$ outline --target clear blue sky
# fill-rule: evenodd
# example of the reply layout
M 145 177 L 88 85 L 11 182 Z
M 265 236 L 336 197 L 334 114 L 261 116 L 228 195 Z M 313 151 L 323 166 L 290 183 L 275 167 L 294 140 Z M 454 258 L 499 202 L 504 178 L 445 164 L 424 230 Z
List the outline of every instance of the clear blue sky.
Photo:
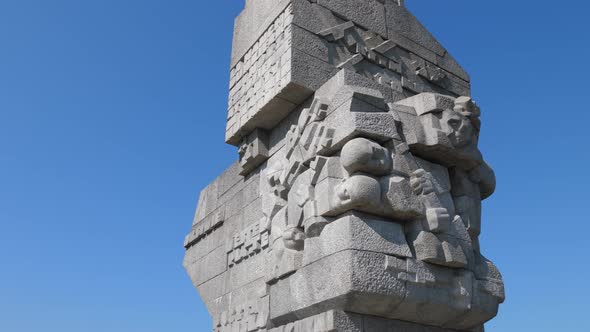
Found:
M 210 319 L 182 267 L 184 235 L 189 231 L 199 191 L 237 158 L 236 149 L 223 143 L 226 111 L 228 68 L 233 22 L 244 0 L 0 0 L 0 332 L 141 332 L 210 331 Z M 590 331 L 588 312 L 590 269 L 587 264 L 590 253 L 589 149 L 590 8 L 585 1 L 513 0 L 477 1 L 406 0 L 409 7 L 472 75 L 473 93 L 483 110 L 482 150 L 496 171 L 499 182 L 496 194 L 485 203 L 482 243 L 485 253 L 499 265 L 505 277 L 508 298 L 496 320 L 488 325 L 488 332 L 521 332 Z

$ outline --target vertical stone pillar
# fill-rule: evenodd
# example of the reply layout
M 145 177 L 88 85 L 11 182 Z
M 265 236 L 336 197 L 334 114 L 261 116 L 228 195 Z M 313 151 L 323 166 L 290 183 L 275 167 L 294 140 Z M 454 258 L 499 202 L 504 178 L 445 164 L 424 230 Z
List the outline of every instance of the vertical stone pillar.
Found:
M 479 243 L 482 201 L 495 191 L 495 175 L 478 148 L 480 108 L 470 97 L 470 77 L 399 0 L 246 0 L 245 8 L 236 20 L 232 53 L 226 142 L 238 147 L 239 160 L 202 191 L 193 225 L 184 243 L 186 251 L 184 266 L 214 320 L 213 331 L 316 331 L 403 331 L 408 332 L 483 331 L 483 324 L 493 318 L 504 299 L 503 281 L 497 267 L 482 255 Z

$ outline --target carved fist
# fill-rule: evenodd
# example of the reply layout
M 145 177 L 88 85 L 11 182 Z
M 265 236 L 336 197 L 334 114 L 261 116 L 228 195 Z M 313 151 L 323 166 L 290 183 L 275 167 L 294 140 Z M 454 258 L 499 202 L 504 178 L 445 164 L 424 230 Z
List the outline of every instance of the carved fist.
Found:
M 300 251 L 304 249 L 304 244 L 305 234 L 300 229 L 296 228 L 290 228 L 283 233 L 283 240 L 286 248 L 293 250 Z
M 446 208 L 431 208 L 426 210 L 426 215 L 427 227 L 430 232 L 437 233 L 442 233 L 446 231 L 450 226 L 451 220 L 451 216 Z
M 416 195 L 426 195 L 434 192 L 435 191 L 433 182 L 431 178 L 429 173 L 422 169 L 417 169 L 419 170 L 414 171 L 411 175 L 410 183 L 413 190 Z

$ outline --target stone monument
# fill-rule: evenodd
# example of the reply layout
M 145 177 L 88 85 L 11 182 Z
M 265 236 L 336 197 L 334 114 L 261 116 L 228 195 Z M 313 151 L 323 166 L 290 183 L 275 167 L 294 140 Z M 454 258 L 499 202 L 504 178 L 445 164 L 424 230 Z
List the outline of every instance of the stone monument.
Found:
M 236 19 L 232 50 L 226 142 L 238 148 L 239 160 L 202 191 L 191 231 L 186 237 L 184 266 L 213 318 L 213 331 L 244 332 L 260 331 L 285 332 L 369 331 L 404 332 L 484 331 L 484 323 L 495 317 L 505 295 L 502 277 L 495 265 L 483 256 L 479 243 L 482 201 L 495 191 L 495 174 L 479 152 L 480 109 L 470 96 L 470 77 L 404 6 L 403 0 L 246 0 L 245 8 Z

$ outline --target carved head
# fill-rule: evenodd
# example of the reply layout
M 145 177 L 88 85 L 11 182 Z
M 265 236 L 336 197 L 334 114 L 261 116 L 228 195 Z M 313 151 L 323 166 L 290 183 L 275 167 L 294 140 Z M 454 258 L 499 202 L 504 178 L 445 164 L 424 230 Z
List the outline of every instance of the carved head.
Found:
M 343 148 L 341 154 L 341 162 L 343 166 L 348 172 L 350 174 L 357 172 L 363 172 L 375 175 L 383 175 L 388 173 L 391 169 L 392 162 L 389 151 L 377 143 L 365 138 L 357 138 L 348 142 Z
M 455 102 L 454 111 L 461 114 L 469 119 L 476 130 L 479 134 L 481 123 L 479 118 L 481 114 L 481 111 L 478 105 L 473 101 L 471 97 L 461 96 L 456 99 Z
M 475 137 L 475 129 L 469 119 L 462 114 L 455 111 L 446 110 L 442 113 L 441 126 L 443 131 L 447 136 L 454 147 L 459 148 L 465 147 L 472 143 Z
M 359 206 L 371 206 L 378 205 L 381 200 L 381 186 L 377 179 L 366 175 L 354 175 L 341 183 L 336 189 L 335 205 L 341 207 L 349 207 L 351 208 Z

